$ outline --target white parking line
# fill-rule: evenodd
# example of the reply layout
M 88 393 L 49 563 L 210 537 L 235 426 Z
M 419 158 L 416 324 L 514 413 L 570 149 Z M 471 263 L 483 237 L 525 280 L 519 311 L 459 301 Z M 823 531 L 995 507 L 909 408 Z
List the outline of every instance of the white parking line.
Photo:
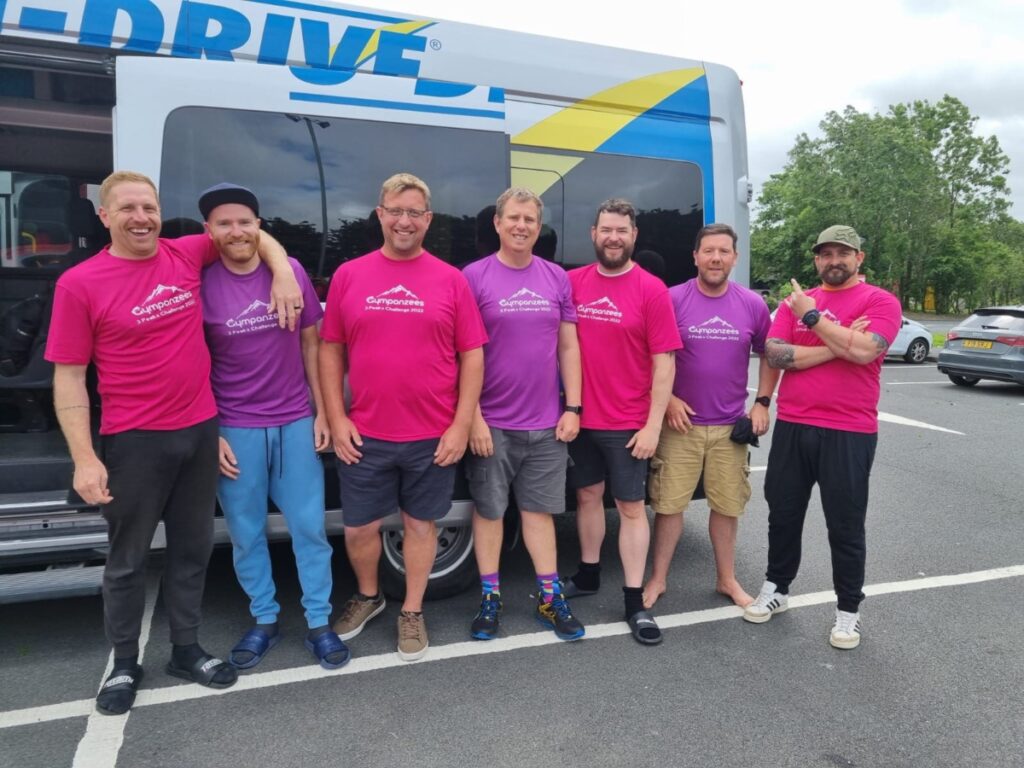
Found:
M 938 385 L 949 386 L 949 381 L 936 381 L 932 380 L 930 381 L 910 381 L 888 382 L 883 382 L 885 386 L 917 385 Z
M 959 435 L 963 436 L 965 433 L 895 415 L 878 411 L 878 421 L 930 430 Z
M 123 742 L 124 732 L 130 714 L 123 716 L 106 716 L 95 711 L 94 700 L 87 700 L 89 713 L 84 734 L 77 747 L 71 768 L 114 768 Z M 139 661 L 141 665 L 150 632 L 156 599 L 159 588 L 159 572 L 150 568 L 146 578 L 146 598 L 139 642 L 140 652 Z M 112 651 L 99 685 L 101 685 L 112 670 L 114 657 Z
M 351 675 L 384 669 L 408 667 L 409 663 L 401 661 L 394 652 L 355 659 L 343 669 L 328 672 L 313 664 L 281 670 L 242 676 L 236 685 L 227 690 L 213 690 L 193 684 L 186 684 L 140 691 L 134 707 L 145 707 L 220 696 L 337 676 Z M 563 643 L 552 632 L 547 631 L 500 638 L 488 642 L 472 641 L 455 643 L 431 648 L 427 657 L 416 663 L 423 664 L 453 659 L 507 652 Z M 874 596 L 964 585 L 1024 576 L 1024 564 L 987 570 L 865 585 L 864 593 Z M 60 720 L 82 715 L 90 710 L 93 703 L 91 699 L 0 713 L 0 729 Z M 742 615 L 742 609 L 732 606 L 658 616 L 658 624 L 667 629 L 738 618 Z M 631 631 L 624 621 L 587 626 L 587 640 L 626 635 Z M 831 590 L 792 596 L 789 608 L 805 607 L 835 602 L 835 594 Z M 128 718 L 107 718 L 119 722 L 123 725 Z

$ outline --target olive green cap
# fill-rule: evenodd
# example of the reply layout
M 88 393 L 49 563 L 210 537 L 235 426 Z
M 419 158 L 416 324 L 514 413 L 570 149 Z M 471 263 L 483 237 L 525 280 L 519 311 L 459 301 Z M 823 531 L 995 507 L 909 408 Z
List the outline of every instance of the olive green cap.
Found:
M 816 253 L 822 245 L 833 243 L 844 245 L 852 248 L 856 251 L 861 251 L 861 239 L 853 227 L 845 225 L 833 225 L 821 232 L 817 239 L 812 251 Z

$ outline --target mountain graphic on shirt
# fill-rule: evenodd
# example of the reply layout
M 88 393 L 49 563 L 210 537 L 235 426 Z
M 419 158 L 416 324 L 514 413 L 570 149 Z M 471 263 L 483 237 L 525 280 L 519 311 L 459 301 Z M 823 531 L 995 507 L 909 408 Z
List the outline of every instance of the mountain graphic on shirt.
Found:
M 831 321 L 837 324 L 841 324 L 838 317 L 829 309 L 826 309 L 821 312 L 822 316 L 827 318 Z
M 400 284 L 382 293 L 378 294 L 378 297 L 396 296 L 397 295 L 412 299 L 418 299 L 419 297 L 411 291 L 404 287 L 404 286 Z
M 173 286 L 166 286 L 162 284 L 159 284 L 142 303 L 143 305 L 147 304 L 168 293 L 173 294 L 183 293 L 183 289 Z
M 602 307 L 618 311 L 618 308 L 607 296 L 584 305 L 589 308 L 598 309 Z
M 730 323 L 716 315 L 700 324 L 700 327 L 717 326 L 728 328 L 734 328 Z
M 526 298 L 545 300 L 543 296 L 524 287 L 517 291 L 515 293 L 508 297 L 508 300 L 512 300 Z
M 262 314 L 269 314 L 270 306 L 268 302 L 264 302 L 256 299 L 244 310 L 237 315 L 236 318 L 241 318 L 247 315 L 259 312 Z

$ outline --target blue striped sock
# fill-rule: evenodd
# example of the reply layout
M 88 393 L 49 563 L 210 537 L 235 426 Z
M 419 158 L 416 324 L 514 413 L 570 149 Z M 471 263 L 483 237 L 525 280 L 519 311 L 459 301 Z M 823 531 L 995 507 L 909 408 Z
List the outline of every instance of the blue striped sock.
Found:
M 482 595 L 486 596 L 491 594 L 500 595 L 500 587 L 499 572 L 488 574 L 480 574 Z
M 557 571 L 549 574 L 537 574 L 536 578 L 540 596 L 544 603 L 548 603 L 552 602 L 554 595 L 558 591 L 559 577 Z

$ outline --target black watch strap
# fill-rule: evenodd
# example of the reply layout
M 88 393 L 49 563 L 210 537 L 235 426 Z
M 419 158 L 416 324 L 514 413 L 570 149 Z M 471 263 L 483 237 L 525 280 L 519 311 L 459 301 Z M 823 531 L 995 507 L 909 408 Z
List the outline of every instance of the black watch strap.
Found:
M 811 309 L 803 315 L 801 319 L 803 323 L 807 328 L 811 328 L 818 323 L 821 317 L 820 311 L 816 309 Z
M 769 407 L 771 403 L 771 396 L 761 396 L 755 398 L 755 403 L 759 404 L 765 407 Z
M 573 413 L 577 415 L 581 415 L 582 411 L 582 406 L 574 406 L 566 405 L 563 411 Z

